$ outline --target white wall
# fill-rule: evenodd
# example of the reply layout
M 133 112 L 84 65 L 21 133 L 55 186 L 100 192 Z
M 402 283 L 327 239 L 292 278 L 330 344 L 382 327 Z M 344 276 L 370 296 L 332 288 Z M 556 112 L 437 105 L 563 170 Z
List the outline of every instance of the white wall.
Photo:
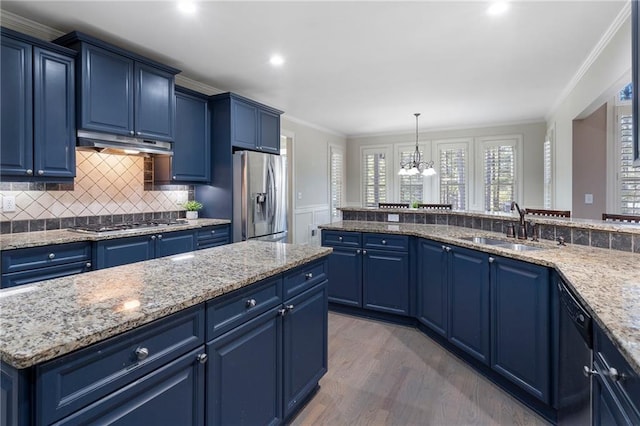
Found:
M 572 174 L 573 120 L 585 118 L 605 103 L 625 84 L 631 81 L 631 26 L 630 19 L 628 16 L 579 80 L 575 86 L 552 113 L 547 121 L 548 128 L 555 124 L 555 141 L 554 194 L 554 209 L 572 210 L 572 197 L 573 189 Z
M 425 160 L 432 159 L 433 155 L 430 142 L 436 140 L 469 138 L 473 139 L 489 136 L 514 135 L 522 135 L 523 145 L 523 194 L 519 198 L 524 206 L 534 207 L 542 206 L 543 192 L 543 146 L 546 130 L 546 125 L 543 121 L 538 123 L 453 130 L 426 132 L 419 132 L 420 145 L 424 144 L 426 148 Z M 360 151 L 362 146 L 381 145 L 391 145 L 402 144 L 415 145 L 415 133 L 405 134 L 384 135 L 365 137 L 349 138 L 347 145 L 347 204 L 353 206 L 361 206 L 361 192 Z M 470 203 L 469 209 L 478 210 L 483 209 L 476 200 L 476 204 Z M 393 160 L 393 172 L 397 172 L 399 165 Z M 473 175 L 471 176 L 470 187 L 474 187 Z
M 281 122 L 282 133 L 293 140 L 293 153 L 288 153 L 293 171 L 293 222 L 290 226 L 293 232 L 293 243 L 303 243 L 320 244 L 318 232 L 313 238 L 311 230 L 318 225 L 330 222 L 328 174 L 329 166 L 329 144 L 345 147 L 347 142 L 345 137 L 286 116 L 286 113 Z

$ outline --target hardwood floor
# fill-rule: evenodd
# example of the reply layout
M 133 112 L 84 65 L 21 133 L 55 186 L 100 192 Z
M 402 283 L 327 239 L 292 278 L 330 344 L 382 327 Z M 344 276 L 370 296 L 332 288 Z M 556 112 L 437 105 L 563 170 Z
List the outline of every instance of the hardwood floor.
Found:
M 320 382 L 320 390 L 292 421 L 292 425 L 509 425 L 544 425 L 548 423 L 418 331 L 411 328 L 334 313 L 329 313 L 329 371 Z

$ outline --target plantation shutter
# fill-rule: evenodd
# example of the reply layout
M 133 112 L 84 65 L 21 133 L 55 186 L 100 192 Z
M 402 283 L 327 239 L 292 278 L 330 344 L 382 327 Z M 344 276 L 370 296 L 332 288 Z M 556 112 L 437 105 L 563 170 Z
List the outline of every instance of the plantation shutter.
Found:
M 363 154 L 363 202 L 365 207 L 377 207 L 379 202 L 386 202 L 387 186 L 386 154 L 379 152 L 371 152 L 365 151 Z
M 515 199 L 515 165 L 516 159 L 515 146 L 511 145 L 487 144 L 484 148 L 483 152 L 484 170 L 484 202 L 486 211 L 501 211 L 505 203 L 509 202 Z
M 440 202 L 446 204 L 452 204 L 453 208 L 462 210 L 466 209 L 468 162 L 467 150 L 463 147 L 446 147 L 439 149 L 439 186 Z
M 424 191 L 424 179 L 421 174 L 416 176 L 398 176 L 400 183 L 400 197 L 399 202 L 407 203 L 422 202 Z M 415 149 L 408 148 L 399 152 L 401 160 L 401 164 L 405 164 L 412 161 Z M 420 150 L 421 158 L 424 158 L 424 154 L 422 150 Z
M 332 218 L 336 218 L 340 217 L 338 208 L 342 206 L 343 195 L 344 155 L 341 149 L 332 146 L 330 149 L 330 191 L 331 213 Z
M 620 113 L 618 116 L 618 125 L 619 129 L 618 134 L 620 145 L 619 189 L 620 213 L 625 214 L 640 215 L 640 168 L 633 168 L 633 133 L 632 114 L 628 113 Z
M 548 209 L 552 208 L 553 187 L 552 174 L 552 151 L 551 141 L 547 139 L 544 143 L 543 150 L 543 171 L 544 175 L 543 202 L 543 208 Z

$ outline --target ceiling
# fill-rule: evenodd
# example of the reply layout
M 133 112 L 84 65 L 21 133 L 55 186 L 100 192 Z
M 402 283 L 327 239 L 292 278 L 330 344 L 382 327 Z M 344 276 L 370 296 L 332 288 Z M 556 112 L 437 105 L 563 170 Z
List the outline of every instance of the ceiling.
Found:
M 248 2 L 242 1 L 200 1 L 193 16 L 178 13 L 175 1 L 4 1 L 0 4 L 3 9 L 62 31 L 80 30 L 182 69 L 185 76 L 222 90 L 236 92 L 285 111 L 288 116 L 349 136 L 411 131 L 415 124 L 413 112 L 421 112 L 420 130 L 471 127 L 543 120 L 628 1 L 511 1 L 509 10 L 502 16 L 488 16 L 488 1 L 323 1 Z M 268 63 L 274 52 L 284 56 L 286 63 L 277 69 Z

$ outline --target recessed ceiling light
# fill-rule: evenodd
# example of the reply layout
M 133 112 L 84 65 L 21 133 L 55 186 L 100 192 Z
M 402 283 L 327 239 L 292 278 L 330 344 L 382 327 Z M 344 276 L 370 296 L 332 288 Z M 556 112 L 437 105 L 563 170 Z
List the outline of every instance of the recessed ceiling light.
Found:
M 279 66 L 283 65 L 285 61 L 283 57 L 280 55 L 276 55 L 278 54 L 271 56 L 270 60 L 269 61 L 271 65 L 275 66 Z
M 191 0 L 179 0 L 177 3 L 177 7 L 180 12 L 187 15 L 192 15 L 196 13 L 197 7 L 195 2 Z
M 494 16 L 503 14 L 508 10 L 509 6 L 508 2 L 504 1 L 497 1 L 491 3 L 487 10 L 487 14 L 492 15 Z

